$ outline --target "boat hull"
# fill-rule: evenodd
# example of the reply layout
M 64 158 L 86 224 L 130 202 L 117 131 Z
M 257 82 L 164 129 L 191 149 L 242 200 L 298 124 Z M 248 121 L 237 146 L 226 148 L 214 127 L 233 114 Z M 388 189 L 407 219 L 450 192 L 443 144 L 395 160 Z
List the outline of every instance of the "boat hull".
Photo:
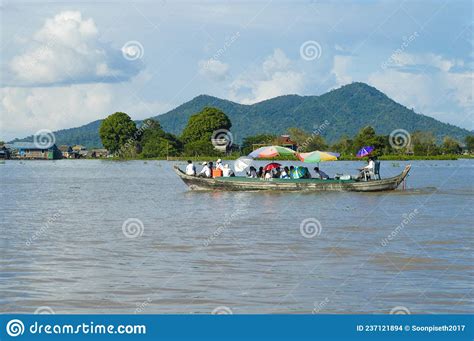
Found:
M 401 174 L 394 177 L 378 180 L 361 181 L 349 180 L 331 180 L 309 179 L 273 179 L 269 180 L 253 179 L 243 177 L 221 178 L 204 178 L 186 175 L 180 168 L 174 165 L 174 170 L 182 180 L 191 190 L 204 191 L 214 190 L 225 191 L 311 191 L 315 192 L 320 191 L 344 191 L 371 192 L 395 190 L 405 178 L 410 170 L 411 166 L 407 165 Z

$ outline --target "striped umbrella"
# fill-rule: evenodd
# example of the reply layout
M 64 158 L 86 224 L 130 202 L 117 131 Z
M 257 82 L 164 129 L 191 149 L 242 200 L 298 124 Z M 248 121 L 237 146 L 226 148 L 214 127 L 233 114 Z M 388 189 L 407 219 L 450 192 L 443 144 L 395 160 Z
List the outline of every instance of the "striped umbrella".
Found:
M 285 147 L 279 146 L 266 146 L 257 149 L 252 152 L 248 155 L 248 157 L 253 158 L 272 158 L 278 156 L 284 156 L 295 155 L 296 152 L 293 150 Z
M 298 157 L 302 162 L 311 163 L 318 163 L 324 161 L 335 161 L 341 155 L 337 153 L 318 151 L 314 151 L 312 152 L 304 153 L 300 153 L 299 152 Z

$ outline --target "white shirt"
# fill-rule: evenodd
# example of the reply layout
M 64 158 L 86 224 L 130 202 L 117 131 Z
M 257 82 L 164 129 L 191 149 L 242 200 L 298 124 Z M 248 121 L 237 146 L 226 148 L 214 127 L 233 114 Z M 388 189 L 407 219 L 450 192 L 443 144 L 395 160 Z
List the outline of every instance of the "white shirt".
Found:
M 203 174 L 204 173 L 206 177 L 211 177 L 211 171 L 208 165 L 207 165 L 203 166 L 203 167 L 200 173 L 201 174 Z
M 365 170 L 373 172 L 375 168 L 375 162 L 372 160 L 371 159 L 366 167 L 364 167 Z
M 232 173 L 232 170 L 229 168 L 224 167 L 223 170 L 223 176 L 226 177 L 230 177 Z
M 186 166 L 186 174 L 189 175 L 194 175 L 196 174 L 196 170 L 195 166 L 191 163 Z
M 223 171 L 224 169 L 223 164 L 219 162 L 219 163 L 216 164 L 216 169 L 219 169 Z

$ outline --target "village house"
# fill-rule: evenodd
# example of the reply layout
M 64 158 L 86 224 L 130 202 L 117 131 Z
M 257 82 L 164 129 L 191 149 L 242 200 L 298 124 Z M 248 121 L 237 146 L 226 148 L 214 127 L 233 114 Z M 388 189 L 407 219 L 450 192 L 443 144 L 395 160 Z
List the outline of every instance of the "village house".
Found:
M 277 145 L 281 146 L 297 151 L 298 147 L 297 143 L 291 140 L 290 135 L 282 135 L 278 137 L 273 141 L 270 144 L 274 144 Z M 267 144 L 253 144 L 252 146 L 253 150 L 255 150 L 261 147 L 267 146 L 270 143 L 265 143 Z
M 12 157 L 23 159 L 42 159 L 49 160 L 58 159 L 62 158 L 62 154 L 55 144 L 51 144 L 46 146 L 41 146 L 35 143 L 31 142 L 13 142 L 15 143 L 5 145 L 12 153 Z
M 59 146 L 59 148 L 60 152 L 61 151 L 63 158 L 71 159 L 75 159 L 79 157 L 79 153 L 73 150 L 71 146 L 66 145 L 63 145 Z
M 106 149 L 93 149 L 89 151 L 88 156 L 92 158 L 104 158 L 108 157 L 108 150 Z

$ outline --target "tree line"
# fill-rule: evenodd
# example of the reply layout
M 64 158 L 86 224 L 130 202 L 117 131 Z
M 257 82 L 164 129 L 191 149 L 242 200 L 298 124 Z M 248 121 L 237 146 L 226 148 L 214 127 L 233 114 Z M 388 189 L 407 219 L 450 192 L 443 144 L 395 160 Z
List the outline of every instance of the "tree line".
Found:
M 216 108 L 206 107 L 201 111 L 191 116 L 180 136 L 165 132 L 157 119 L 147 119 L 137 126 L 127 113 L 117 112 L 107 117 L 100 126 L 99 133 L 103 146 L 118 157 L 147 158 L 174 156 L 213 156 L 222 154 L 212 142 L 213 134 L 217 131 L 229 131 L 232 126 L 231 121 L 225 113 Z M 441 143 L 437 143 L 436 138 L 432 132 L 417 131 L 394 136 L 388 135 L 378 135 L 370 125 L 361 129 L 356 136 L 352 137 L 344 135 L 335 144 L 328 144 L 322 135 L 323 132 L 309 133 L 297 127 L 288 128 L 287 132 L 291 138 L 299 147 L 299 152 L 304 152 L 316 150 L 328 150 L 340 153 L 347 156 L 355 155 L 360 148 L 369 145 L 375 147 L 375 155 L 409 154 L 420 156 L 430 156 L 444 154 L 460 154 L 462 150 L 461 142 L 447 135 Z M 278 136 L 271 134 L 259 134 L 244 138 L 240 147 L 233 149 L 235 154 L 247 155 L 259 144 L 279 144 Z M 464 142 L 467 150 L 472 153 L 474 149 L 474 134 L 465 138 Z

